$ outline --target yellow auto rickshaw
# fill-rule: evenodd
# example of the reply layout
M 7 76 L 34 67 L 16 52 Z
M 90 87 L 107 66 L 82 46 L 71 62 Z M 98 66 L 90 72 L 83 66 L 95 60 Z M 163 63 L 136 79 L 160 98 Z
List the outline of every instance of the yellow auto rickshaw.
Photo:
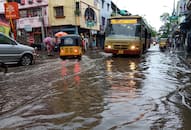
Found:
M 167 47 L 167 38 L 161 38 L 159 42 L 159 46 L 160 50 L 165 50 Z
M 60 58 L 64 60 L 64 59 L 69 58 L 78 58 L 80 61 L 83 54 L 82 43 L 82 41 L 80 35 L 70 34 L 67 35 L 60 38 L 59 50 L 59 54 Z

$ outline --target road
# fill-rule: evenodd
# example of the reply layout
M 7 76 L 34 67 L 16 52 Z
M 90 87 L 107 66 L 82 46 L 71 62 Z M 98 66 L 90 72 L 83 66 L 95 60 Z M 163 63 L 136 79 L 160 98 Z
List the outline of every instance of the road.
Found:
M 24 67 L 22 66 L 10 67 L 8 72 L 5 76 L 0 78 L 0 128 L 3 129 L 42 129 L 85 130 L 156 130 L 162 129 L 169 130 L 190 130 L 191 124 L 191 111 L 189 102 L 191 98 L 189 94 L 191 83 L 191 69 L 183 63 L 176 54 L 168 52 L 160 52 L 157 45 L 152 47 L 141 58 L 133 57 L 113 57 L 109 54 L 95 50 L 89 52 L 83 56 L 81 61 L 73 60 L 67 60 L 63 61 L 58 58 L 47 59 L 40 63 L 30 66 Z

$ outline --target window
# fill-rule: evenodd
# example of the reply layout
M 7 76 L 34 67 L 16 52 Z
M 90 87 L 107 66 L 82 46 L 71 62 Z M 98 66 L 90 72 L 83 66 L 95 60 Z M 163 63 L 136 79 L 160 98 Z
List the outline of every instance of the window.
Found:
M 56 6 L 58 7 L 54 7 L 55 17 L 59 18 L 60 17 L 64 17 L 64 7 L 62 6 Z
M 105 0 L 102 0 L 102 8 L 104 8 L 104 4 Z
M 25 10 L 20 10 L 19 13 L 20 13 L 20 17 L 23 18 L 27 17 L 27 11 Z
M 30 17 L 36 17 L 41 15 L 41 10 L 43 9 L 39 8 L 30 8 L 32 9 L 24 10 L 20 10 L 19 14 L 20 12 L 20 16 L 21 18 Z M 45 14 L 44 13 L 44 15 L 45 15 Z
M 111 4 L 107 3 L 107 11 L 111 10 L 110 9 L 110 5 Z
M 104 27 L 105 23 L 105 17 L 100 18 L 102 19 L 102 24 Z
M 28 0 L 28 3 L 31 4 L 33 3 L 33 0 Z
M 20 3 L 22 5 L 26 4 L 25 3 L 25 0 L 21 0 Z
M 38 2 L 42 2 L 42 0 L 35 0 Z
M 0 45 L 3 44 L 10 45 L 15 43 L 10 39 L 2 35 L 0 35 Z

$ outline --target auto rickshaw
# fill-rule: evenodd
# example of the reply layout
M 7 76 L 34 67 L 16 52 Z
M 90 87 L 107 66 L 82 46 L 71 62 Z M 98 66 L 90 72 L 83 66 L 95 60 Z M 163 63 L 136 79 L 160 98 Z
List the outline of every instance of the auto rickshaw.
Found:
M 159 47 L 161 51 L 165 50 L 167 47 L 167 38 L 161 38 L 159 42 Z
M 78 58 L 80 61 L 83 54 L 82 41 L 80 35 L 73 34 L 69 34 L 60 38 L 59 51 L 59 55 L 61 59 L 65 60 L 67 58 Z

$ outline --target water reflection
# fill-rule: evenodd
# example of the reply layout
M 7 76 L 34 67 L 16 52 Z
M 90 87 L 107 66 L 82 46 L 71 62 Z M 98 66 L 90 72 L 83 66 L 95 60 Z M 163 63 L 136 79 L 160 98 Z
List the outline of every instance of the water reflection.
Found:
M 134 100 L 135 102 L 138 97 L 139 99 L 140 94 L 138 90 L 141 88 L 142 78 L 143 76 L 138 67 L 140 61 L 139 59 L 123 58 L 118 58 L 116 59 L 109 59 L 105 61 L 106 71 L 107 76 L 106 79 L 109 84 L 110 84 L 110 88 L 108 88 L 107 93 L 104 97 L 104 101 L 106 105 L 104 106 L 105 110 L 101 113 L 102 117 L 103 118 L 102 123 L 97 126 L 96 125 L 96 129 L 115 129 L 119 128 L 117 126 L 131 124 L 141 119 L 146 111 L 148 110 L 144 109 L 147 108 L 151 106 L 142 106 L 145 108 L 141 110 L 140 111 L 139 105 L 143 103 L 140 102 L 134 105 Z
M 130 89 L 139 88 L 140 86 L 140 82 L 139 78 L 141 78 L 140 75 L 139 71 L 138 73 L 138 68 L 139 60 L 135 59 L 115 59 L 115 63 L 112 59 L 110 59 L 106 61 L 107 79 L 111 84 L 112 88 L 114 88 L 118 87 L 118 89 L 124 89 L 128 90 Z M 123 72 L 125 73 L 121 73 L 121 71 Z
M 80 76 L 78 75 L 81 70 L 79 62 L 76 62 L 74 66 L 74 79 L 77 84 L 79 84 L 80 80 Z
M 68 67 L 68 63 L 66 62 L 72 62 L 70 61 L 64 60 L 66 61 L 61 62 L 61 67 L 62 65 L 61 70 L 61 74 L 63 78 L 63 83 L 64 81 L 63 86 L 64 84 L 64 90 L 67 91 L 67 86 L 66 81 L 68 77 L 69 79 L 69 75 L 71 77 L 73 77 L 75 85 L 79 85 L 80 81 L 80 77 L 79 75 L 81 70 L 80 63 L 75 61 L 73 65 L 69 66 L 69 69 Z M 72 69 L 73 71 L 73 72 L 71 71 Z
M 191 76 L 184 73 L 185 70 L 180 71 L 180 68 L 176 66 L 178 60 L 170 57 L 164 53 L 161 56 L 160 52 L 155 51 L 140 59 L 136 58 L 109 58 L 92 60 L 88 59 L 79 62 L 70 60 L 52 62 L 52 64 L 43 65 L 37 72 L 41 69 L 41 74 L 30 75 L 30 73 L 26 71 L 21 74 L 8 78 L 11 79 L 17 79 L 3 82 L 0 83 L 1 89 L 2 104 L 1 107 L 10 111 L 1 112 L 0 121 L 0 128 L 8 128 L 17 129 L 21 128 L 32 129 L 59 129 L 70 130 L 74 129 L 101 130 L 119 130 L 133 130 L 166 129 L 171 128 L 174 130 L 179 127 L 181 130 L 181 122 L 185 122 L 185 126 L 188 125 L 185 130 L 190 130 L 189 122 L 191 118 L 189 115 L 189 111 L 182 110 L 183 115 L 180 115 L 176 104 L 172 105 L 176 101 L 177 95 L 171 96 L 176 87 L 186 84 L 190 87 L 190 78 Z M 27 78 L 23 78 L 23 74 L 31 76 L 30 79 L 34 79 L 37 81 L 23 85 L 23 81 Z M 17 106 L 15 102 L 20 102 Z M 98 53 L 94 53 L 95 57 Z M 9 95 L 13 95 L 11 99 Z M 54 67 L 51 66 L 55 63 Z

